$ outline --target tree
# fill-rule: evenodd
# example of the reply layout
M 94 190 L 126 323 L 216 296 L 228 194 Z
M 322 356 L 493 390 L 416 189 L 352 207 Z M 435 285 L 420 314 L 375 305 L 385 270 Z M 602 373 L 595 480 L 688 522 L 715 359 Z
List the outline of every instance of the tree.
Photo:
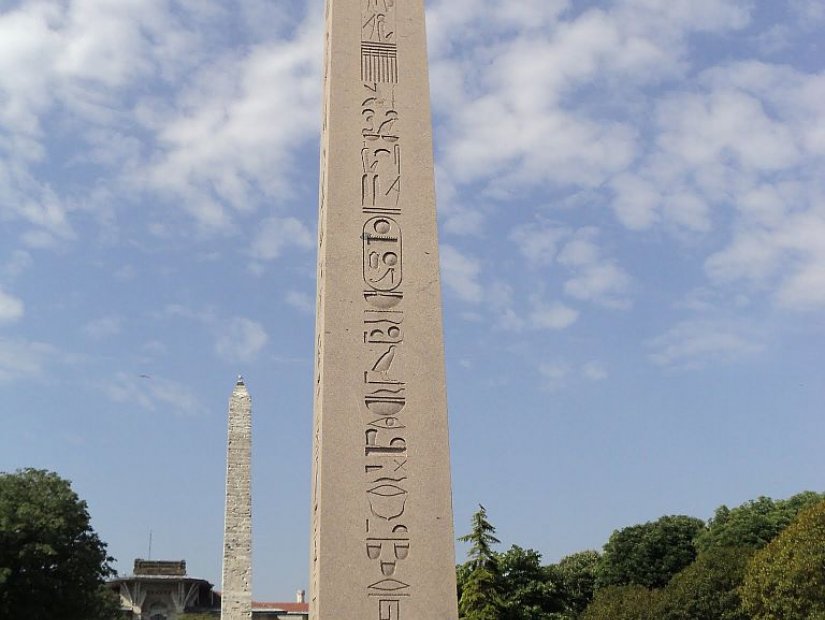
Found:
M 772 620 L 776 618 L 803 618 L 811 620 L 825 620 L 825 502 L 821 502 L 804 511 L 774 540 L 755 554 L 747 568 L 743 584 L 740 590 L 743 608 L 752 620 Z
M 563 602 L 565 610 L 570 617 L 576 617 L 584 611 L 593 599 L 596 585 L 596 574 L 600 559 L 600 555 L 597 551 L 589 550 L 563 557 L 558 564 L 549 567 L 553 580 L 556 584 Z
M 465 565 L 469 570 L 461 585 L 461 596 L 459 600 L 459 611 L 461 618 L 468 620 L 500 620 L 505 604 L 502 595 L 502 580 L 497 557 L 491 546 L 500 542 L 495 536 L 495 529 L 487 519 L 486 509 L 480 504 L 478 511 L 473 515 L 471 532 L 458 540 L 472 544 L 468 553 L 469 560 Z
M 598 570 L 597 579 L 597 586 L 601 588 L 606 586 L 639 585 L 648 588 L 659 588 L 667 584 L 671 577 L 692 563 L 696 556 L 693 540 L 704 527 L 704 521 L 688 516 L 665 516 L 656 521 L 628 527 L 614 532 L 605 546 Z
M 662 620 L 750 620 L 742 611 L 738 589 L 742 583 L 747 563 L 753 552 L 751 549 L 738 547 L 717 547 L 701 553 L 692 564 L 673 577 L 659 595 L 657 603 L 657 619 Z
M 114 574 L 106 548 L 92 528 L 86 502 L 79 499 L 68 482 L 53 472 L 25 468 L 12 474 L 0 472 L 0 618 L 42 620 L 57 618 L 64 620 L 110 620 L 117 615 L 117 605 L 113 594 L 104 588 L 105 579 Z
M 774 500 L 765 496 L 731 509 L 724 505 L 718 508 L 705 531 L 698 535 L 696 541 L 697 548 L 702 552 L 714 547 L 727 546 L 749 547 L 753 549 L 760 549 L 770 542 L 795 519 L 799 512 L 825 499 L 825 495 L 808 491 L 796 495 L 787 500 Z
M 581 616 L 582 620 L 660 620 L 656 614 L 657 592 L 639 585 L 630 585 L 626 586 L 608 586 L 597 591 L 593 600 Z
M 564 610 L 563 603 L 553 583 L 550 579 L 549 571 L 541 565 L 541 556 L 537 551 L 513 545 L 507 552 L 498 554 L 498 562 L 501 576 L 504 604 L 501 620 L 551 620 L 558 617 L 556 613 Z

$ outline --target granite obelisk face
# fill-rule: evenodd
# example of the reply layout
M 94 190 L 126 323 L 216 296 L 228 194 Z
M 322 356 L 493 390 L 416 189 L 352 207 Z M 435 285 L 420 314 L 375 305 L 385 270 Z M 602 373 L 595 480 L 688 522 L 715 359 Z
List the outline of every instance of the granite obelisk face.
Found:
M 310 614 L 313 620 L 453 620 L 457 618 L 450 474 L 431 127 L 423 0 L 327 0 L 323 119 L 321 157 L 317 338 L 314 432 Z
M 251 620 L 252 615 L 251 604 L 251 481 L 250 475 L 251 455 L 251 400 L 243 380 L 240 376 L 229 399 L 224 545 L 221 599 L 221 620 Z

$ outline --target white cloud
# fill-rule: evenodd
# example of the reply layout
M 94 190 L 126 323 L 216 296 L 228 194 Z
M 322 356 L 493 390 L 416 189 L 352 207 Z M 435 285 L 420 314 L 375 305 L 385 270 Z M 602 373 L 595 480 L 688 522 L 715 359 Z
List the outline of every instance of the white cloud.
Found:
M 469 303 L 479 303 L 483 300 L 484 291 L 479 281 L 481 266 L 478 260 L 462 253 L 450 244 L 442 244 L 440 250 L 441 271 L 444 283 L 452 291 L 462 300 Z
M 579 312 L 571 308 L 557 302 L 547 305 L 540 303 L 535 304 L 529 316 L 529 324 L 532 328 L 539 329 L 544 329 L 559 330 L 567 328 L 576 322 L 579 316 Z
M 571 368 L 568 363 L 560 362 L 549 362 L 540 364 L 539 369 L 539 373 L 542 378 L 543 387 L 550 391 L 555 391 L 565 386 L 571 374 Z
M 226 58 L 216 65 L 206 66 L 180 95 L 175 110 L 145 106 L 141 116 L 157 136 L 158 154 L 147 167 L 135 175 L 134 183 L 146 182 L 153 188 L 178 202 L 206 229 L 218 229 L 229 224 L 230 210 L 247 211 L 263 201 L 282 200 L 295 194 L 294 180 L 299 171 L 295 169 L 294 151 L 317 132 L 319 119 L 321 35 L 314 20 L 313 27 L 302 29 L 294 39 L 255 46 L 242 58 Z
M 0 381 L 9 381 L 35 377 L 42 375 L 47 365 L 60 356 L 55 348 L 48 344 L 17 339 L 13 340 L 0 337 Z
M 250 319 L 242 317 L 236 317 L 227 322 L 216 325 L 217 336 L 216 349 L 217 353 L 228 361 L 245 363 L 253 361 L 265 346 L 268 340 L 268 335 L 260 324 Z
M 306 293 L 296 291 L 289 291 L 285 298 L 287 303 L 301 312 L 308 315 L 313 315 L 316 308 L 315 299 Z
M 689 320 L 678 324 L 667 332 L 651 340 L 647 344 L 651 351 L 649 357 L 657 365 L 689 368 L 703 366 L 710 363 L 731 362 L 757 354 L 765 347 L 749 328 L 738 322 L 706 320 Z
M 515 228 L 510 235 L 511 240 L 516 244 L 520 253 L 533 265 L 539 266 L 552 264 L 556 257 L 561 240 L 569 235 L 569 230 L 564 227 L 543 224 L 538 222 L 529 223 Z
M 85 324 L 83 328 L 83 332 L 90 337 L 94 339 L 102 339 L 120 334 L 122 330 L 122 325 L 123 321 L 121 317 L 113 316 L 105 316 L 90 321 Z
M 573 271 L 573 276 L 565 282 L 564 289 L 566 294 L 576 299 L 589 301 L 616 308 L 627 308 L 630 304 L 627 294 L 630 283 L 630 276 L 612 260 L 602 257 L 601 248 L 595 243 L 598 236 L 598 229 L 588 227 L 579 230 L 559 253 L 558 262 Z
M 598 361 L 591 361 L 586 363 L 582 367 L 582 373 L 585 378 L 592 381 L 601 381 L 606 379 L 609 375 L 607 370 L 604 364 Z
M 20 250 L 14 250 L 8 261 L 0 268 L 0 272 L 7 280 L 14 280 L 27 270 L 32 265 L 32 256 L 28 251 Z
M 259 223 L 255 236 L 251 244 L 250 255 L 255 259 L 261 261 L 271 261 L 278 258 L 291 247 L 301 250 L 306 250 L 314 247 L 314 237 L 302 222 L 292 217 L 283 218 L 269 217 Z
M 104 393 L 114 402 L 135 405 L 148 411 L 159 411 L 182 415 L 195 415 L 204 410 L 195 393 L 189 386 L 166 378 L 154 376 L 138 376 L 120 372 L 115 375 L 112 379 L 100 385 Z
M 24 304 L 22 300 L 10 294 L 5 292 L 0 287 L 0 324 L 11 323 L 16 321 L 23 317 L 25 309 Z

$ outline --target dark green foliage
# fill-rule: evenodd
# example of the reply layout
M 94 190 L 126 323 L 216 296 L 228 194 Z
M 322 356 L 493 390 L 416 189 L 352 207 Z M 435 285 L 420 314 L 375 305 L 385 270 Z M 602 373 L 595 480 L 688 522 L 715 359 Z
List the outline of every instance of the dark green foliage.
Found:
M 825 619 L 825 502 L 821 502 L 799 514 L 798 518 L 768 545 L 756 553 L 746 571 L 744 582 L 740 590 L 743 606 L 750 620 L 796 619 L 817 620 Z
M 667 584 L 671 577 L 692 563 L 696 556 L 693 540 L 704 527 L 704 522 L 696 518 L 685 516 L 665 516 L 656 521 L 624 528 L 613 533 L 605 546 L 598 570 L 597 581 L 598 587 L 630 585 L 639 585 L 648 588 L 659 588 Z
M 468 553 L 469 561 L 465 564 L 467 571 L 460 585 L 459 614 L 462 619 L 471 620 L 501 620 L 505 605 L 502 594 L 503 588 L 502 579 L 497 556 L 491 546 L 500 542 L 495 536 L 495 528 L 487 521 L 486 509 L 480 505 L 478 510 L 473 516 L 472 528 L 470 533 L 458 539 L 470 543 L 471 547 Z
M 594 596 L 596 584 L 596 574 L 600 559 L 600 553 L 590 550 L 573 554 L 564 558 L 557 564 L 549 567 L 553 580 L 562 599 L 565 612 L 571 617 L 576 617 L 585 610 L 592 600 Z
M 825 495 L 812 492 L 805 492 L 794 496 L 787 500 L 773 500 L 767 497 L 761 497 L 731 509 L 724 505 L 717 509 L 713 518 L 709 521 L 707 529 L 696 538 L 697 548 L 702 551 L 721 546 L 744 546 L 756 549 L 762 548 L 771 541 L 794 520 L 799 512 L 825 499 Z
M 504 605 L 502 620 L 551 620 L 557 617 L 556 613 L 564 610 L 562 599 L 550 577 L 549 570 L 541 565 L 541 556 L 538 552 L 514 545 L 507 552 L 498 554 L 498 560 L 502 582 Z
M 87 506 L 72 490 L 69 482 L 54 473 L 41 470 L 25 469 L 12 474 L 0 472 L 0 618 L 36 620 L 110 620 L 116 615 L 117 605 L 113 595 L 103 587 L 105 579 L 113 574 L 106 547 L 91 527 Z
M 733 547 L 718 547 L 699 554 L 695 562 L 673 577 L 658 597 L 657 615 L 660 620 L 750 620 L 740 609 L 740 600 L 738 589 L 742 582 L 747 564 L 753 551 L 747 548 Z
M 594 599 L 582 616 L 582 620 L 661 620 L 656 614 L 657 593 L 639 585 L 631 585 L 627 586 L 608 586 L 597 591 Z

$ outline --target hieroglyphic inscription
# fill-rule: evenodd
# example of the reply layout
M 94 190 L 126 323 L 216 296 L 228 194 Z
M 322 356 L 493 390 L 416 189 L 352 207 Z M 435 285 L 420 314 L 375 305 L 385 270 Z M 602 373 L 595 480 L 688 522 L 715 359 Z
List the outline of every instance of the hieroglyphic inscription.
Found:
M 402 149 L 401 120 L 395 105 L 395 90 L 399 75 L 396 27 L 396 0 L 362 0 L 361 73 L 363 97 L 361 107 L 361 211 L 363 218 L 362 252 L 363 256 L 363 299 L 362 326 L 365 364 L 358 379 L 363 381 L 364 490 L 365 530 L 364 551 L 374 570 L 365 586 L 367 596 L 376 603 L 371 620 L 403 620 L 402 610 L 415 588 L 405 575 L 404 563 L 413 549 L 412 534 L 405 519 L 408 504 L 410 467 L 408 456 L 406 379 L 400 363 L 405 347 L 403 293 Z
M 362 74 L 362 81 L 368 83 L 396 83 L 398 79 L 398 59 L 395 27 L 396 23 L 396 0 L 362 0 L 361 70 Z

